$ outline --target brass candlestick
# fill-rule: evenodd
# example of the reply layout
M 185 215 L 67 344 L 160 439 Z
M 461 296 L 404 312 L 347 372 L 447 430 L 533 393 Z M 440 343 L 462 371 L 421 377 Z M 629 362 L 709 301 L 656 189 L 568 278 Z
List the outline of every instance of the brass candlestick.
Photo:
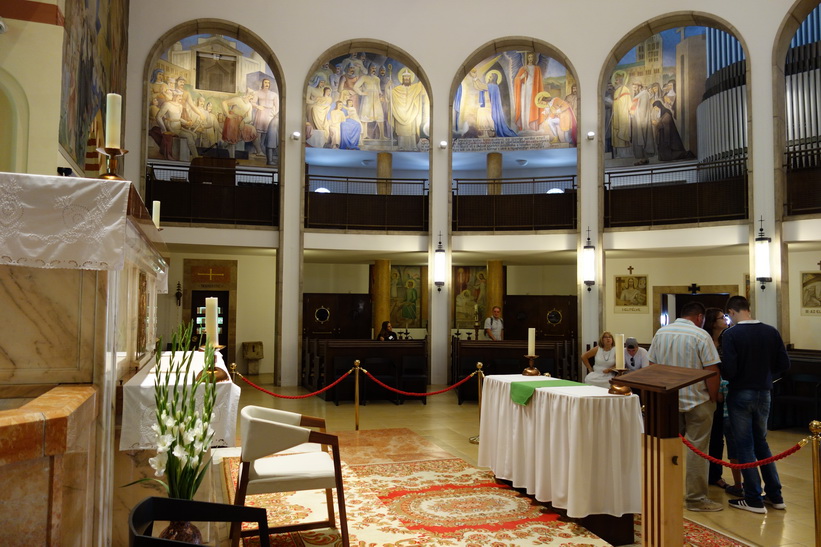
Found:
M 534 366 L 534 360 L 540 356 L 537 355 L 525 355 L 524 357 L 530 361 L 528 367 L 523 370 L 522 375 L 527 376 L 540 376 L 541 374 L 539 370 Z
M 611 386 L 607 392 L 611 394 L 626 395 L 631 395 L 632 391 L 630 387 L 622 385 L 614 384 L 612 380 L 616 380 L 620 376 L 624 375 L 629 370 L 625 368 L 626 369 L 614 369 L 616 376 L 609 381 Z
M 99 178 L 109 180 L 125 180 L 117 174 L 118 164 L 118 157 L 125 155 L 128 151 L 121 148 L 113 148 L 105 147 L 103 148 L 97 148 L 98 152 L 106 157 L 106 173 L 100 176 Z

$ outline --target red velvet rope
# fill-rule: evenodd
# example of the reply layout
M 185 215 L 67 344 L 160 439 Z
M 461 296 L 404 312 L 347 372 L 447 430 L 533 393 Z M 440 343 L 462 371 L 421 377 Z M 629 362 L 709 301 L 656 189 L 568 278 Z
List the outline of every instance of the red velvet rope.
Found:
M 324 392 L 332 388 L 338 384 L 355 370 L 353 368 L 329 385 L 315 392 L 302 395 L 291 396 L 274 393 L 255 384 L 243 376 L 242 374 L 236 373 L 245 383 L 260 391 L 275 397 L 287 399 L 301 399 L 314 396 Z M 465 378 L 453 385 L 438 391 L 427 393 L 415 393 L 402 391 L 388 386 L 377 379 L 364 369 L 360 368 L 367 376 L 383 387 L 397 393 L 409 396 L 427 396 L 440 394 L 451 390 L 463 384 L 479 372 L 475 371 Z
M 746 463 L 729 463 L 704 453 L 698 449 L 689 441 L 683 436 L 678 434 L 682 441 L 688 448 L 701 457 L 713 463 L 718 464 L 733 469 L 747 469 L 762 466 L 779 460 L 791 455 L 799 450 L 803 445 L 801 442 L 781 453 L 767 458 L 763 460 Z
M 334 382 L 315 392 L 302 395 L 291 396 L 279 394 L 269 391 L 255 384 L 240 374 L 237 373 L 244 382 L 258 390 L 275 397 L 287 399 L 301 399 L 314 396 L 324 392 L 334 387 L 349 375 L 353 372 L 353 368 L 334 381 Z
M 449 391 L 463 384 L 476 374 L 476 370 L 468 376 L 456 383 L 442 390 L 436 391 L 435 392 L 421 393 L 408 392 L 397 389 L 387 385 L 371 375 L 368 371 L 361 369 L 365 374 L 368 377 L 376 383 L 384 388 L 399 394 L 410 396 L 421 396 L 419 397 L 437 395 Z

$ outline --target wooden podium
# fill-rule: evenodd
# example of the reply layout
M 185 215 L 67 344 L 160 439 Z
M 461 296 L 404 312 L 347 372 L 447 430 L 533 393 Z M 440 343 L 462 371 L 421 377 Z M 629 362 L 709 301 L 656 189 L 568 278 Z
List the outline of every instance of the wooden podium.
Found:
M 642 391 L 641 398 L 644 406 L 645 432 L 643 439 L 643 490 L 642 494 L 643 526 L 643 546 L 657 546 L 680 545 L 683 537 L 683 476 L 680 464 L 683 460 L 683 445 L 679 438 L 678 390 L 704 380 L 718 372 L 657 364 L 611 379 L 612 384 L 625 386 Z

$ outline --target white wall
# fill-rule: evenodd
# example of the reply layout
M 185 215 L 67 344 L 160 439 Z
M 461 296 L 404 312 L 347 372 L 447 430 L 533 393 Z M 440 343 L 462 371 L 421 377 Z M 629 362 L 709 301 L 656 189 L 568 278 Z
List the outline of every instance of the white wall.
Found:
M 804 316 L 800 314 L 802 290 L 801 283 L 801 272 L 819 272 L 818 262 L 821 255 L 816 251 L 810 252 L 790 252 L 789 257 L 789 292 L 788 299 L 791 318 L 789 340 L 785 340 L 786 343 L 793 343 L 796 348 L 821 350 L 821 316 Z
M 506 266 L 506 293 L 513 295 L 576 295 L 578 290 L 576 279 L 576 265 L 547 266 Z
M 369 264 L 322 264 L 306 263 L 303 267 L 303 293 L 342 293 L 365 294 L 369 293 Z

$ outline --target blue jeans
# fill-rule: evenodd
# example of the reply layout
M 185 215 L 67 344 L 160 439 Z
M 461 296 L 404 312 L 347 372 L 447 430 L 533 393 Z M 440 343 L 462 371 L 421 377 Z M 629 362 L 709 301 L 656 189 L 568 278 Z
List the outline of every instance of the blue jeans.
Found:
M 768 418 L 772 393 L 768 390 L 730 390 L 726 400 L 737 458 L 740 463 L 746 463 L 763 460 L 772 455 L 766 439 Z M 757 505 L 762 504 L 762 477 L 766 495 L 775 502 L 782 502 L 782 486 L 774 463 L 769 463 L 758 468 L 742 469 L 745 499 Z

